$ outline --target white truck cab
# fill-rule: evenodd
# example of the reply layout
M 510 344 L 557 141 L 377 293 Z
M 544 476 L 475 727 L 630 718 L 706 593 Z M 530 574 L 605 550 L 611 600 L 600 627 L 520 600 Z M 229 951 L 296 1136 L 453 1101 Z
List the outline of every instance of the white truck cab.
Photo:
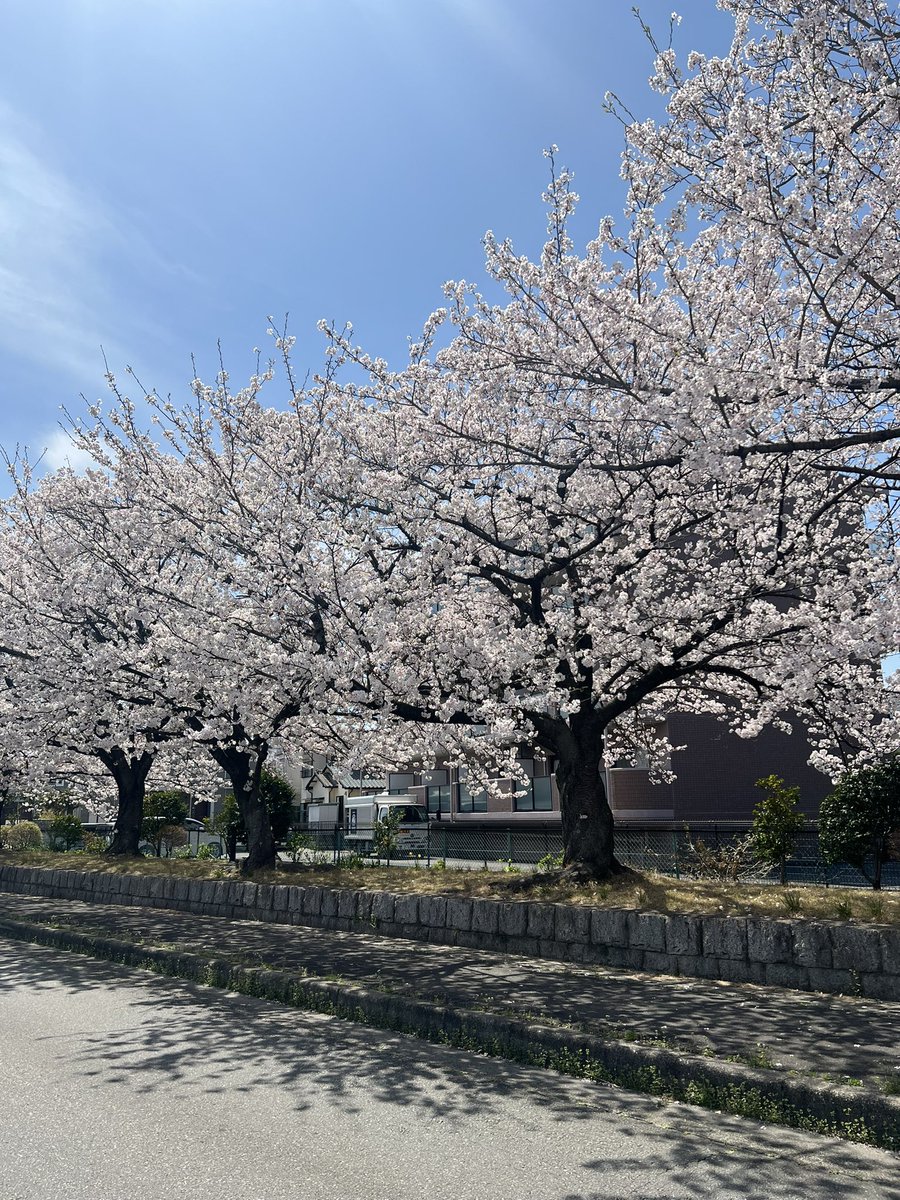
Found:
M 374 846 L 375 826 L 390 813 L 400 811 L 397 853 L 403 857 L 421 857 L 427 853 L 428 821 L 427 808 L 409 794 L 391 794 L 386 792 L 367 796 L 348 797 L 344 804 L 344 832 L 346 842 L 361 853 L 370 853 Z

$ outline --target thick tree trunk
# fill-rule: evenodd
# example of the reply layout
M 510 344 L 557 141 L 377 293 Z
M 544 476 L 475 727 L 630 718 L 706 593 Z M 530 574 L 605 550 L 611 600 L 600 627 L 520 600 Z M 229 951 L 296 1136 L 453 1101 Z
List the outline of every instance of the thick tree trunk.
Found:
M 613 819 L 607 798 L 602 767 L 603 745 L 603 727 L 594 713 L 575 714 L 568 722 L 553 721 L 553 737 L 541 739 L 556 758 L 556 778 L 559 791 L 564 852 L 564 869 L 579 877 L 603 880 L 622 870 L 614 856 L 614 840 Z
M 153 756 L 146 752 L 139 756 L 130 756 L 118 746 L 98 756 L 115 779 L 118 795 L 118 809 L 112 839 L 106 853 L 116 856 L 139 855 L 146 779 L 153 762 Z
M 210 751 L 214 759 L 228 774 L 247 834 L 248 857 L 241 866 L 242 874 L 249 874 L 257 870 L 277 866 L 277 852 L 268 812 L 260 796 L 260 779 L 267 752 L 267 746 L 253 752 L 232 747 L 213 747 Z

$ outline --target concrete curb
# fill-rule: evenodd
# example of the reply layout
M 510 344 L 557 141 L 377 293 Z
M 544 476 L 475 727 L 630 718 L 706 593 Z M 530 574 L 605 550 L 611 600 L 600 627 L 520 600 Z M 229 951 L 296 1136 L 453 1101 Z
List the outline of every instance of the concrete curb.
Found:
M 255 996 L 440 1043 L 449 1044 L 567 1074 L 722 1111 L 873 1144 L 889 1150 L 900 1151 L 900 1098 L 756 1069 L 740 1064 L 676 1052 L 668 1049 L 606 1039 L 574 1029 L 540 1025 L 492 1013 L 449 1007 L 356 985 L 208 958 L 191 952 L 143 946 L 134 942 L 0 917 L 0 935 Z

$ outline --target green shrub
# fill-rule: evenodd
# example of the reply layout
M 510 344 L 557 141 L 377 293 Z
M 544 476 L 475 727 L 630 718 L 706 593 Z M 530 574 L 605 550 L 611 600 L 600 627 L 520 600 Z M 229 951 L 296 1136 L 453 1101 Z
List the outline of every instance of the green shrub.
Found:
M 373 832 L 374 846 L 375 851 L 379 858 L 384 857 L 389 865 L 392 856 L 396 857 L 399 840 L 399 830 L 403 815 L 401 808 L 394 807 L 389 809 L 376 824 Z
M 767 865 L 779 868 L 780 883 L 786 884 L 786 863 L 795 851 L 798 836 L 805 822 L 804 816 L 796 811 L 800 793 L 797 787 L 788 787 L 779 776 L 773 774 L 757 781 L 756 786 L 764 790 L 764 798 L 754 807 L 751 834 L 752 848 L 758 858 Z
M 81 822 L 70 812 L 57 812 L 51 821 L 48 832 L 50 849 L 68 851 L 82 843 L 84 831 Z
M 166 845 L 171 827 L 180 827 L 188 816 L 190 804 L 189 795 L 180 789 L 155 789 L 147 792 L 144 801 L 143 817 L 141 827 L 141 837 L 152 846 L 157 858 L 163 854 L 164 848 L 168 853 L 179 842 Z
M 900 825 L 900 757 L 892 756 L 879 764 L 846 773 L 833 791 L 822 803 L 820 811 L 819 838 L 820 850 L 826 863 L 846 862 L 856 867 L 871 882 L 874 889 L 880 889 L 883 863 L 889 858 L 891 835 Z M 869 859 L 872 865 L 870 874 Z
M 5 826 L 0 829 L 0 843 L 4 849 L 12 851 L 23 851 L 39 849 L 43 848 L 43 836 L 40 828 L 35 822 L 23 821 L 13 825 Z

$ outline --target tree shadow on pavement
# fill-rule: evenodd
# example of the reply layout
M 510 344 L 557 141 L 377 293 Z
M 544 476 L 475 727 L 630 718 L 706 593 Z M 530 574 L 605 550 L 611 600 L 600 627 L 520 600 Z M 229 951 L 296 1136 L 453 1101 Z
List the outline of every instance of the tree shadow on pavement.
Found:
M 68 1039 L 64 1052 L 92 1085 L 131 1092 L 246 1093 L 258 1088 L 277 1088 L 297 1115 L 325 1103 L 354 1118 L 373 1104 L 384 1107 L 386 1128 L 414 1129 L 435 1121 L 448 1131 L 500 1116 L 513 1099 L 521 1109 L 523 1151 L 540 1154 L 541 1138 L 567 1136 L 576 1143 L 581 1168 L 597 1178 L 587 1193 L 567 1191 L 545 1200 L 637 1199 L 642 1192 L 622 1189 L 622 1182 L 664 1172 L 674 1199 L 785 1197 L 900 1200 L 896 1179 L 898 1157 L 779 1128 L 761 1128 L 753 1122 L 717 1115 L 506 1062 L 178 980 L 169 979 L 35 946 L 3 942 L 0 1004 L 8 990 L 61 986 L 71 993 L 92 989 L 125 989 L 128 1018 L 123 1028 L 84 1032 L 75 1045 Z M 622 1154 L 623 1142 L 651 1136 L 654 1153 Z M 608 1152 L 610 1123 L 616 1124 L 617 1152 Z

